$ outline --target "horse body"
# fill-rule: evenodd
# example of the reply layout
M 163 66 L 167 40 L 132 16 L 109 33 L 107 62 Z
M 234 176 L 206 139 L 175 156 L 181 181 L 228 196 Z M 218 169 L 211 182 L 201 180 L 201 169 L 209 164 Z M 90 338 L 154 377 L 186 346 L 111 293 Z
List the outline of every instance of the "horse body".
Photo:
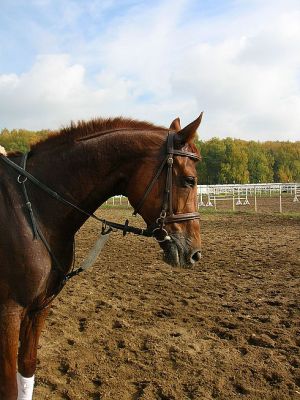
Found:
M 0 400 L 16 400 L 18 395 L 16 376 L 16 364 L 20 375 L 29 378 L 35 373 L 38 341 L 53 296 L 72 264 L 74 235 L 86 220 L 86 216 L 52 198 L 29 182 L 26 183 L 30 200 L 39 226 L 59 264 L 59 268 L 40 239 L 34 237 L 31 221 L 18 178 L 18 173 L 0 163 L 0 366 Z M 109 127 L 104 119 L 100 124 L 92 123 L 82 124 L 34 146 L 31 151 L 26 168 L 34 176 L 90 213 L 94 212 L 106 199 L 117 194 L 127 195 L 133 206 L 138 204 L 164 153 L 167 130 L 150 125 L 126 120 L 114 120 Z M 171 223 L 168 229 L 172 234 L 172 243 L 162 243 L 161 246 L 167 254 L 166 260 L 172 264 L 187 263 L 194 257 L 197 261 L 200 242 L 199 222 L 194 220 Z M 159 217 L 165 177 L 161 177 L 151 192 L 140 213 L 148 225 Z M 195 211 L 195 188 L 174 186 L 173 195 L 176 200 L 176 210 Z M 194 161 L 185 159 L 176 161 L 175 177 L 180 181 L 182 175 L 195 176 Z M 185 136 L 180 147 L 189 146 L 191 151 L 196 151 L 192 143 L 196 129 L 200 123 L 201 117 L 180 137 Z M 17 164 L 21 164 L 21 156 L 11 157 Z M 119 127 L 126 131 L 118 132 Z

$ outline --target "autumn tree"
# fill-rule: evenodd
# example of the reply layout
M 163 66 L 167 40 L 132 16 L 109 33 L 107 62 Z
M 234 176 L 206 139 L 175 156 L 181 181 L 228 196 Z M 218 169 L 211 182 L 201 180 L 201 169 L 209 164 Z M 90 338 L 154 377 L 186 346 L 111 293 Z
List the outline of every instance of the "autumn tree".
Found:
M 250 183 L 267 182 L 273 182 L 274 176 L 273 168 L 274 160 L 273 156 L 266 151 L 261 144 L 257 142 L 252 141 L 249 142 L 247 147 L 248 159 L 248 163 L 249 179 Z
M 0 134 L 0 145 L 4 146 L 7 151 L 14 151 L 27 152 L 32 144 L 40 140 L 48 134 L 49 134 L 49 130 L 32 131 L 21 129 L 16 130 L 16 129 L 10 131 L 7 129 L 3 129 Z

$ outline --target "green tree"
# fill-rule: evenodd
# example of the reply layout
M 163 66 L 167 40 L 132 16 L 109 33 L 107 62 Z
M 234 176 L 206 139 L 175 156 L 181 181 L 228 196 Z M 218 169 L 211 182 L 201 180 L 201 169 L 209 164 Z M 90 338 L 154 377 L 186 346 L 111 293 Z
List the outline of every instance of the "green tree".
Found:
M 300 180 L 300 142 L 290 143 L 292 142 L 267 142 L 263 144 L 267 150 L 274 160 L 273 170 L 274 176 L 274 181 L 279 182 L 291 182 Z
M 222 140 L 217 138 L 213 138 L 206 142 L 199 142 L 200 152 L 202 157 L 202 161 L 198 165 L 199 181 L 203 184 L 215 184 L 219 183 L 220 175 L 220 166 L 224 159 L 225 155 L 225 146 Z
M 273 169 L 274 160 L 272 156 L 267 153 L 265 149 L 258 142 L 250 141 L 247 148 L 248 156 L 248 163 L 249 179 L 250 183 L 267 182 L 273 182 L 273 176 L 274 178 Z
M 24 130 L 22 129 L 9 131 L 8 129 L 3 129 L 0 134 L 0 145 L 4 146 L 7 151 L 19 151 L 23 153 L 29 150 L 31 144 L 35 143 L 48 135 L 51 132 L 48 130 L 34 131 Z
M 220 183 L 249 183 L 248 159 L 248 155 L 245 147 L 245 142 L 239 140 L 235 140 L 227 137 L 224 141 L 226 149 L 225 152 L 225 161 L 221 163 L 220 176 Z

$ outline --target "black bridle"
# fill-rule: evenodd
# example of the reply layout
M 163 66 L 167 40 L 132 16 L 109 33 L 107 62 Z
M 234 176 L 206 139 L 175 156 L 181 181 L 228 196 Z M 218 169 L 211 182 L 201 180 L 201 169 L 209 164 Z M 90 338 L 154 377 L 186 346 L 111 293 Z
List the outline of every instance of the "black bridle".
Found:
M 18 183 L 22 184 L 26 205 L 29 211 L 33 231 L 35 238 L 37 235 L 41 239 L 60 270 L 63 270 L 59 265 L 48 244 L 39 229 L 27 194 L 26 185 L 26 181 L 29 181 L 55 199 L 66 205 L 75 209 L 79 212 L 100 222 L 103 224 L 102 233 L 104 234 L 113 229 L 121 230 L 124 236 L 128 233 L 150 237 L 155 237 L 158 242 L 163 242 L 171 239 L 165 227 L 167 224 L 181 222 L 189 220 L 200 219 L 199 212 L 183 213 L 174 214 L 173 209 L 172 192 L 173 186 L 172 181 L 174 156 L 178 156 L 187 157 L 196 161 L 201 158 L 196 154 L 191 152 L 174 149 L 175 137 L 176 133 L 168 131 L 166 154 L 155 175 L 147 187 L 143 196 L 134 209 L 134 215 L 139 213 L 154 185 L 167 165 L 166 180 L 164 194 L 161 211 L 155 223 L 145 229 L 130 226 L 128 220 L 123 224 L 121 224 L 99 218 L 94 214 L 86 211 L 62 196 L 37 179 L 26 170 L 26 164 L 27 154 L 23 155 L 22 167 L 18 165 L 4 155 L 0 154 L 0 160 L 16 171 L 19 175 L 17 179 Z M 77 271 L 73 271 L 66 275 L 65 279 L 75 275 Z M 85 139 L 94 138 L 96 134 L 91 135 L 93 136 L 84 138 Z
M 154 185 L 157 181 L 163 170 L 167 165 L 166 179 L 162 206 L 160 214 L 153 225 L 149 228 L 151 232 L 151 236 L 154 236 L 159 243 L 163 242 L 171 239 L 165 227 L 166 224 L 181 222 L 200 218 L 200 214 L 197 212 L 174 214 L 173 209 L 172 188 L 173 190 L 173 173 L 174 155 L 186 157 L 190 158 L 196 161 L 200 161 L 200 157 L 196 153 L 180 150 L 174 148 L 176 133 L 168 131 L 166 155 L 160 165 L 155 175 L 148 185 L 146 190 L 143 196 L 135 208 L 133 215 L 139 214 L 141 209 L 145 202 Z

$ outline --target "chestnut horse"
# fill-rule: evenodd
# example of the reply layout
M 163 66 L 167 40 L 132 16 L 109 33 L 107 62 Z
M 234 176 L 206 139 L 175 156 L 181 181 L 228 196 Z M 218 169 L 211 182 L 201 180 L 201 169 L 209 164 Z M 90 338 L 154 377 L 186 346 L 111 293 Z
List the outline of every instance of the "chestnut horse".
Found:
M 0 156 L 0 400 L 32 399 L 33 379 L 36 368 L 38 340 L 52 300 L 60 289 L 72 265 L 74 235 L 92 212 L 113 195 L 126 195 L 134 209 L 142 216 L 148 227 L 147 232 L 158 240 L 164 252 L 165 261 L 174 266 L 188 267 L 200 259 L 200 229 L 197 209 L 196 162 L 199 156 L 194 140 L 201 121 L 202 113 L 196 120 L 181 130 L 179 118 L 173 121 L 169 129 L 159 127 L 149 123 L 120 118 L 112 119 L 95 119 L 88 122 L 80 122 L 51 135 L 44 140 L 32 146 L 27 158 L 26 171 L 37 180 L 79 207 L 75 208 L 59 201 L 28 179 L 25 194 L 22 185 L 26 177 L 6 163 L 11 161 L 25 170 L 24 156 L 15 153 Z M 38 225 L 38 234 L 34 231 Z

